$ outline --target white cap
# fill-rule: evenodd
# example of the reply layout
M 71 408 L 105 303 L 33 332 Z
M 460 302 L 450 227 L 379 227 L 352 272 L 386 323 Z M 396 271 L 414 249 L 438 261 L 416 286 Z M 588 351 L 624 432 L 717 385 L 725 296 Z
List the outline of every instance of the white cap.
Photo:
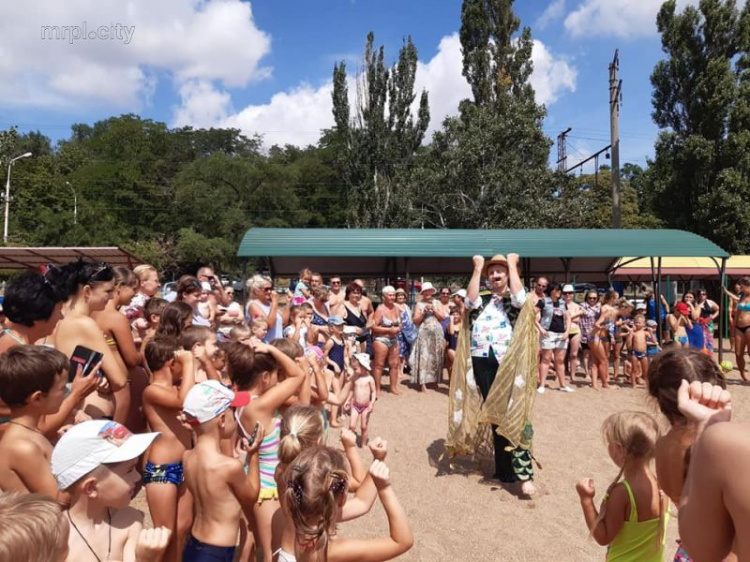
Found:
M 133 434 L 124 426 L 111 420 L 89 420 L 73 426 L 59 440 L 52 453 L 51 460 L 51 469 L 60 489 L 65 490 L 94 469 L 103 464 L 111 464 L 133 460 L 145 452 L 160 433 Z
M 371 371 L 370 356 L 364 353 L 357 353 L 353 355 L 353 356 L 362 366 L 366 371 Z
M 421 288 L 420 293 L 424 293 L 424 292 L 429 290 L 436 291 L 436 290 L 432 283 L 428 281 L 428 282 L 423 283 Z
M 201 283 L 201 287 L 204 292 L 210 292 L 212 291 L 212 287 L 210 283 L 204 281 L 202 282 Z
M 185 398 L 183 406 L 183 411 L 196 420 L 200 424 L 205 423 L 219 416 L 230 407 L 241 407 L 247 405 L 250 401 L 250 395 L 246 392 L 234 392 L 215 380 L 209 380 L 195 385 L 190 389 Z
M 452 294 L 452 296 L 459 296 L 463 299 L 465 299 L 467 297 L 467 293 L 466 289 L 460 288 L 462 289 L 459 289 Z
M 562 291 L 564 293 L 574 293 L 575 291 L 573 285 L 569 284 L 567 284 L 563 286 Z
M 647 307 L 646 303 L 642 302 L 640 302 L 635 306 L 636 310 L 646 310 L 647 308 Z

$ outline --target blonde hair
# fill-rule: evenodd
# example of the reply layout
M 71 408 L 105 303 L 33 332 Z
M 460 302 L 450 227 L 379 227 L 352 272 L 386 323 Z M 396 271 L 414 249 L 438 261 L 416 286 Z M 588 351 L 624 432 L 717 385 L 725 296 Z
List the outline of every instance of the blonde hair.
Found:
M 348 487 L 348 475 L 346 461 L 341 453 L 329 447 L 315 446 L 301 452 L 284 473 L 284 480 L 286 484 L 285 500 L 294 523 L 298 544 L 313 543 L 312 549 L 326 553 L 330 529 L 335 525 L 337 506 L 345 500 Z
M 141 282 L 146 281 L 150 273 L 153 272 L 158 273 L 157 269 L 153 266 L 148 264 L 142 264 L 135 267 L 132 271 L 139 280 Z
M 232 341 L 236 341 L 241 338 L 246 338 L 252 335 L 251 328 L 244 324 L 240 324 L 232 327 L 229 332 L 229 337 Z
M 320 410 L 310 406 L 293 406 L 287 410 L 282 419 L 281 430 L 281 437 L 278 454 L 280 463 L 287 465 L 293 462 L 296 457 L 305 449 L 318 444 L 323 435 L 323 422 Z
M 262 317 L 257 317 L 252 319 L 252 324 L 251 322 L 250 328 L 258 327 L 262 326 L 268 328 L 269 324 L 267 319 Z
M 616 477 L 608 487 L 605 498 L 609 496 L 616 485 L 620 483 L 626 467 L 633 463 L 647 463 L 655 457 L 656 443 L 660 433 L 658 424 L 654 417 L 644 412 L 625 411 L 613 414 L 606 418 L 601 429 L 603 437 L 608 444 L 618 444 L 622 449 L 626 458 L 623 465 Z M 666 511 L 666 499 L 661 495 L 659 517 L 660 523 L 657 538 L 657 548 L 662 544 L 664 528 L 664 518 Z M 601 507 L 600 512 L 591 529 L 591 535 L 604 518 L 606 510 L 606 498 Z
M 7 562 L 26 560 L 37 562 L 57 562 L 68 549 L 69 526 L 59 505 L 47 496 L 36 494 L 5 493 L 0 495 L 0 557 L 0 561 Z

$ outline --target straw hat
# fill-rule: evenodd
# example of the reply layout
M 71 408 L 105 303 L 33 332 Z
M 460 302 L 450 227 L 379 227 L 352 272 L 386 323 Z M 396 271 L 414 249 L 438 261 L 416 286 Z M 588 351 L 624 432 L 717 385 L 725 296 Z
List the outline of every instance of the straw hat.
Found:
M 483 276 L 486 276 L 488 270 L 490 266 L 495 265 L 502 265 L 507 268 L 508 264 L 507 260 L 505 256 L 501 254 L 495 254 L 490 260 L 486 261 L 484 267 L 483 272 Z

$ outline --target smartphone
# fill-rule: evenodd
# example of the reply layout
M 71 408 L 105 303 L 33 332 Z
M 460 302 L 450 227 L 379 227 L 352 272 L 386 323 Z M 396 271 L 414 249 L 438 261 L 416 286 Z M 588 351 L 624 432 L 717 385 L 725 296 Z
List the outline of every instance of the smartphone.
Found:
M 255 426 L 248 440 L 249 445 L 252 446 L 255 442 L 257 438 L 258 433 L 260 426 L 260 422 L 256 422 Z
M 82 376 L 88 376 L 92 374 L 93 368 L 96 365 L 103 359 L 103 354 L 80 345 L 74 349 L 70 359 L 71 363 L 69 373 L 69 382 L 72 382 L 80 365 L 82 368 Z

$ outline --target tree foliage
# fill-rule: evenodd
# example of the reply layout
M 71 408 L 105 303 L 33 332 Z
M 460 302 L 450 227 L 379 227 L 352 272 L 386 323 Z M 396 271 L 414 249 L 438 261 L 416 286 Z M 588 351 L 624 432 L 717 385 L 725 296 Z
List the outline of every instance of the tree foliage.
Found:
M 664 2 L 656 20 L 662 38 L 662 47 L 668 58 L 658 63 L 652 73 L 654 120 L 662 129 L 655 147 L 655 158 L 647 176 L 647 184 L 655 211 L 669 226 L 693 231 L 711 239 L 730 251 L 743 252 L 750 250 L 750 215 L 746 211 L 750 202 L 750 63 L 748 56 L 750 44 L 750 5 L 746 4 L 740 12 L 733 0 L 702 0 L 698 7 L 688 6 L 678 14 L 675 0 Z

